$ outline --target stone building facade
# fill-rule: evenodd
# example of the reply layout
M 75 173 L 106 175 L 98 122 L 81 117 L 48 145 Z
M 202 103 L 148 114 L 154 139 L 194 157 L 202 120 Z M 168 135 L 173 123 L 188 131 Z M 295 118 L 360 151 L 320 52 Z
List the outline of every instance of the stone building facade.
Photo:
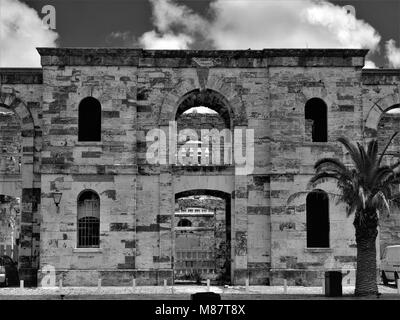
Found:
M 362 70 L 367 50 L 277 49 L 234 51 L 156 51 L 136 49 L 117 49 L 39 48 L 42 69 L 0 69 L 0 106 L 13 111 L 20 121 L 21 141 L 20 178 L 13 179 L 7 172 L 1 174 L 2 191 L 14 196 L 19 193 L 21 200 L 21 215 L 19 249 L 20 277 L 32 283 L 42 278 L 50 266 L 55 267 L 57 279 L 63 278 L 63 285 L 96 285 L 99 277 L 104 285 L 129 285 L 134 277 L 138 284 L 161 284 L 165 278 L 170 284 L 174 278 L 174 216 L 176 199 L 197 194 L 219 197 L 225 201 L 225 236 L 228 244 L 228 282 L 239 286 L 248 278 L 251 284 L 280 284 L 285 277 L 292 284 L 320 284 L 324 270 L 355 266 L 355 245 L 352 218 L 346 218 L 344 205 L 336 203 L 330 195 L 335 192 L 335 183 L 329 182 L 309 187 L 308 182 L 313 173 L 313 165 L 320 157 L 337 157 L 345 161 L 350 161 L 335 138 L 346 136 L 358 142 L 380 135 L 380 121 L 386 111 L 400 105 L 400 70 Z M 169 136 L 169 124 L 191 108 L 204 105 L 221 115 L 225 128 L 254 130 L 254 169 L 244 174 L 236 163 L 190 166 L 149 162 L 146 156 L 149 146 L 146 138 L 152 129 L 161 129 Z M 393 213 L 380 228 L 385 244 L 400 243 L 400 220 Z M 91 127 L 93 123 L 81 114 L 83 102 L 93 105 L 93 121 L 101 120 L 97 142 L 79 137 L 86 126 Z M 62 192 L 58 210 L 54 202 L 54 192 Z M 169 155 L 168 146 L 159 153 Z M 233 149 L 242 146 L 235 139 Z M 85 235 L 79 236 L 81 228 L 86 228 Z M 322 233 L 314 230 L 321 225 Z M 99 240 L 92 240 L 97 232 Z

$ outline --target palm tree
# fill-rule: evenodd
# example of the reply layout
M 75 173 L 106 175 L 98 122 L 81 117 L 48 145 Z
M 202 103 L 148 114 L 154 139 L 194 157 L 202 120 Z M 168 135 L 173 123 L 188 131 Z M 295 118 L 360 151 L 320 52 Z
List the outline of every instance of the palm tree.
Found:
M 382 160 L 391 142 L 398 132 L 395 132 L 379 156 L 378 151 L 378 144 L 376 139 L 371 140 L 366 148 L 359 143 L 354 144 L 345 138 L 337 139 L 345 148 L 349 154 L 353 163 L 352 167 L 347 166 L 337 159 L 331 158 L 325 158 L 316 162 L 314 167 L 316 172 L 310 181 L 311 185 L 326 179 L 336 179 L 339 191 L 338 200 L 347 204 L 347 216 L 354 214 L 354 222 L 357 251 L 357 261 L 355 295 L 361 296 L 378 294 L 377 280 L 376 247 L 377 228 L 379 223 L 379 212 L 385 209 L 390 211 L 390 204 L 400 197 L 395 192 L 395 188 L 400 182 L 399 168 L 400 161 L 393 165 L 381 165 Z

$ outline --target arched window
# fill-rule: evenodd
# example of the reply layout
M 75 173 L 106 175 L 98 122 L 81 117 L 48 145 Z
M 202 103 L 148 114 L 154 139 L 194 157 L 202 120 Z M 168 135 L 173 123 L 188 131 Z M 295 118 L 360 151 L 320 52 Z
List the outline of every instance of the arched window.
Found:
M 306 215 L 307 237 L 307 248 L 329 248 L 329 234 L 330 230 L 329 215 L 329 199 L 327 194 L 322 190 L 315 190 L 308 194 L 306 201 Z
M 83 192 L 79 195 L 78 200 L 78 247 L 86 248 L 89 247 L 99 247 L 100 229 L 100 200 L 98 195 L 94 191 L 88 190 Z
M 176 151 L 175 164 L 181 166 L 199 166 L 230 165 L 232 162 L 232 133 L 230 129 L 233 125 L 233 116 L 227 99 L 219 93 L 210 89 L 202 90 L 196 89 L 185 94 L 180 100 L 175 116 L 177 127 L 177 132 L 179 132 Z M 191 129 L 189 131 L 184 129 Z
M 326 103 L 321 99 L 317 98 L 313 98 L 308 100 L 305 106 L 306 131 L 306 134 L 309 133 L 309 129 L 311 132 L 311 138 L 313 142 L 328 142 L 327 108 Z
M 81 101 L 79 105 L 78 117 L 78 141 L 101 141 L 101 106 L 100 102 L 96 99 L 92 97 L 86 97 Z
M 192 225 L 191 221 L 188 219 L 181 219 L 180 221 L 179 219 L 178 226 L 179 227 L 191 227 Z

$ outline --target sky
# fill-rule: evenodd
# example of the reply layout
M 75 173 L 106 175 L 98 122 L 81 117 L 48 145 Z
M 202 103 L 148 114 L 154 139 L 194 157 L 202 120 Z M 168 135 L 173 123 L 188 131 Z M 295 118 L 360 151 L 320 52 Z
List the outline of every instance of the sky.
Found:
M 224 0 L 0 0 L 0 67 L 40 67 L 40 59 L 35 47 L 131 47 L 149 49 L 244 49 L 283 48 L 365 48 L 370 50 L 367 56 L 366 67 L 400 68 L 400 0 Z M 55 19 L 51 29 L 42 21 L 49 13 L 41 11 L 46 4 L 55 8 Z M 343 7 L 347 5 L 353 6 L 355 10 L 346 11 Z

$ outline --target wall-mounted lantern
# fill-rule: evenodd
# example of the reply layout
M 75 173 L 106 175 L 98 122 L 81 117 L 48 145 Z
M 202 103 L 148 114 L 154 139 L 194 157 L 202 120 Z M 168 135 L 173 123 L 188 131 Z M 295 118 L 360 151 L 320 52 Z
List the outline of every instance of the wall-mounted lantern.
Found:
M 59 205 L 61 200 L 62 194 L 62 193 L 57 190 L 56 191 L 51 194 L 53 194 L 53 198 L 54 204 L 55 204 L 57 208 L 57 212 L 59 212 Z

